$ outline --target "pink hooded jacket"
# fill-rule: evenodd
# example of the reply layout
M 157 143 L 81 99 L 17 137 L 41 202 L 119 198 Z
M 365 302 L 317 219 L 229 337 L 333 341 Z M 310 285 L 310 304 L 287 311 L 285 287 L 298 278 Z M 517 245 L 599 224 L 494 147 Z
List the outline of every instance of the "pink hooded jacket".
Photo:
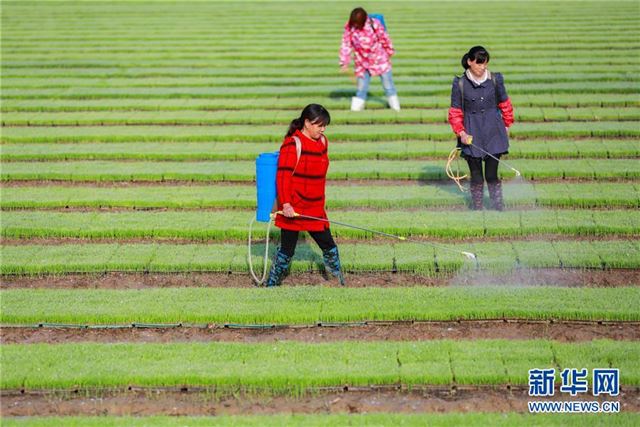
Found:
M 368 18 L 364 26 L 361 30 L 354 28 L 350 28 L 348 22 L 345 26 L 340 51 L 340 63 L 341 67 L 347 66 L 350 61 L 351 50 L 354 52 L 355 74 L 358 77 L 362 77 L 367 69 L 372 76 L 379 76 L 391 70 L 391 65 L 390 58 L 395 52 L 390 38 L 386 32 L 381 22 L 375 18 Z

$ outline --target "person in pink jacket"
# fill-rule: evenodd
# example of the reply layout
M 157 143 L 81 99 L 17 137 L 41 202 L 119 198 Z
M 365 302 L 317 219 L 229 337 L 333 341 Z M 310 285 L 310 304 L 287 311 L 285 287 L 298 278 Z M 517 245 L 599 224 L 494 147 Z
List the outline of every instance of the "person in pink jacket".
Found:
M 362 8 L 356 8 L 351 13 L 349 21 L 345 24 L 340 51 L 340 66 L 343 71 L 347 73 L 352 51 L 354 55 L 354 68 L 357 79 L 357 89 L 356 96 L 352 98 L 351 111 L 362 111 L 365 105 L 371 76 L 380 76 L 389 107 L 396 111 L 400 111 L 400 104 L 392 77 L 390 57 L 395 53 L 391 40 L 380 20 L 368 16 L 367 12 Z

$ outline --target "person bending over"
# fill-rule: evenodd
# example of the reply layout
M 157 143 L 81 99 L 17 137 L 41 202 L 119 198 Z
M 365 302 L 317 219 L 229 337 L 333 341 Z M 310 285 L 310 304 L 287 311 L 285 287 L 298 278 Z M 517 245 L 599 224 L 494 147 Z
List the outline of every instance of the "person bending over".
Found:
M 386 97 L 390 108 L 396 111 L 400 111 L 400 104 L 393 81 L 390 57 L 395 53 L 391 40 L 382 23 L 376 18 L 371 18 L 363 8 L 356 8 L 351 12 L 349 20 L 345 25 L 340 51 L 340 66 L 343 72 L 347 72 L 352 51 L 354 55 L 354 68 L 357 81 L 357 89 L 356 96 L 352 98 L 351 111 L 362 111 L 365 107 L 371 76 L 380 76 Z

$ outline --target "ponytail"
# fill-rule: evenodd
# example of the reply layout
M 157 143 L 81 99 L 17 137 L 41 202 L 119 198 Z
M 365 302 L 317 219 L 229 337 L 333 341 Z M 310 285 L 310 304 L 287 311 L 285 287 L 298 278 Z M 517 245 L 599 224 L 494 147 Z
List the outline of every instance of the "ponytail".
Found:
M 465 53 L 462 58 L 461 63 L 462 66 L 466 71 L 469 67 L 468 62 L 467 62 L 469 58 L 469 53 Z
M 291 137 L 295 132 L 303 129 L 306 120 L 308 120 L 312 123 L 317 124 L 321 124 L 325 126 L 330 123 L 330 114 L 324 107 L 318 104 L 309 104 L 304 108 L 299 117 L 291 121 L 288 131 L 285 137 Z
M 304 126 L 304 121 L 301 116 L 300 118 L 293 119 L 290 124 L 289 127 L 286 137 L 288 137 L 292 135 L 298 130 L 302 130 Z

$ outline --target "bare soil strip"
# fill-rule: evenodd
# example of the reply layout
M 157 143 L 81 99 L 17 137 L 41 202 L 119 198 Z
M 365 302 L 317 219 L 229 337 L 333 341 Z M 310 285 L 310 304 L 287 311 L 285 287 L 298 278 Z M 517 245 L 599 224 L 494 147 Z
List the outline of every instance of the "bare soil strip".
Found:
M 227 327 L 221 325 L 166 327 L 140 327 L 104 329 L 37 327 L 1 327 L 0 344 L 13 344 L 91 342 L 109 343 L 120 342 L 153 343 L 186 342 L 235 342 L 254 343 L 290 340 L 308 343 L 317 343 L 352 340 L 359 341 L 411 341 L 445 339 L 464 340 L 495 339 L 523 340 L 536 339 L 546 339 L 564 342 L 577 342 L 598 339 L 627 340 L 640 340 L 640 322 L 608 322 L 500 320 L 464 321 L 396 322 L 374 322 L 365 324 L 342 326 L 289 326 L 258 329 Z
M 469 271 L 456 274 L 442 273 L 434 277 L 406 273 L 380 272 L 361 272 L 345 274 L 347 286 L 351 288 L 374 287 L 441 286 L 485 286 L 489 285 L 526 286 L 545 285 L 567 287 L 623 287 L 640 285 L 640 270 L 630 269 L 613 269 L 609 270 L 591 269 L 519 269 L 509 273 L 500 274 L 480 271 Z M 248 288 L 255 287 L 248 273 L 205 273 L 199 272 L 177 273 L 140 273 L 106 272 L 99 274 L 94 273 L 33 276 L 0 276 L 0 289 L 31 288 L 62 289 L 133 289 L 179 287 Z M 336 280 L 326 280 L 319 272 L 293 274 L 284 279 L 283 286 L 340 286 Z
M 217 396 L 211 392 L 170 390 L 164 391 L 137 389 L 115 392 L 103 392 L 93 396 L 81 391 L 46 395 L 4 391 L 0 398 L 3 417 L 46 416 L 123 416 L 128 415 L 141 416 L 164 415 L 187 416 L 240 415 L 266 415 L 280 413 L 319 414 L 388 412 L 399 413 L 440 412 L 528 412 L 527 402 L 531 400 L 526 387 L 497 386 L 493 387 L 425 387 L 415 391 L 399 390 L 356 390 L 319 392 L 297 398 L 278 396 L 259 396 L 240 393 L 224 396 Z M 546 401 L 559 400 L 620 401 L 621 412 L 640 412 L 640 390 L 636 388 L 623 388 L 617 397 L 604 397 L 582 396 L 574 398 L 567 394 L 558 393 L 553 397 L 541 399 Z

